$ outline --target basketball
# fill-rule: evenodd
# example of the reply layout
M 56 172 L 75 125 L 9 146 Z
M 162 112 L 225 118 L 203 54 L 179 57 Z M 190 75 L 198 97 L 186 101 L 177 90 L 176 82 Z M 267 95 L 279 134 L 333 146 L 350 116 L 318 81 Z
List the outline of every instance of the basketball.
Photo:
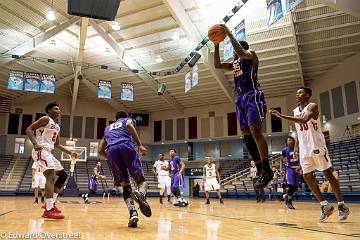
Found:
M 219 43 L 223 41 L 225 38 L 226 37 L 226 33 L 223 27 L 219 24 L 214 24 L 216 25 L 211 26 L 208 31 L 208 36 L 211 41 L 215 43 Z

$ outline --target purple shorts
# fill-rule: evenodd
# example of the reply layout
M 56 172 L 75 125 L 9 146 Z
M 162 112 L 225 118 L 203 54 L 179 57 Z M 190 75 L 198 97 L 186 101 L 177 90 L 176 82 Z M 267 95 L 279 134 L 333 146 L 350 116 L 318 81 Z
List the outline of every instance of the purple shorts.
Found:
M 108 164 L 113 174 L 114 180 L 116 186 L 120 186 L 122 182 L 125 183 L 130 183 L 129 174 L 134 179 L 138 179 L 142 178 L 145 179 L 143 169 L 140 158 L 138 152 L 133 143 L 124 141 L 112 146 L 109 146 L 107 150 Z
M 264 121 L 265 119 L 267 108 L 264 95 L 262 91 L 258 89 L 250 90 L 246 92 L 238 94 L 236 98 L 236 112 L 237 118 L 240 123 L 240 128 L 242 131 L 254 124 L 258 122 Z
M 296 187 L 298 187 L 300 180 L 300 169 L 298 168 L 294 168 L 286 167 L 286 176 L 285 174 L 286 184 L 288 185 L 292 185 Z
M 89 190 L 94 191 L 92 192 L 97 192 L 97 180 L 95 176 L 91 176 L 89 179 Z
M 184 174 L 182 174 L 182 178 L 180 179 L 179 180 L 178 173 L 174 173 L 176 174 L 173 174 L 171 185 L 171 190 L 175 190 L 173 189 L 177 188 L 181 189 L 184 188 Z

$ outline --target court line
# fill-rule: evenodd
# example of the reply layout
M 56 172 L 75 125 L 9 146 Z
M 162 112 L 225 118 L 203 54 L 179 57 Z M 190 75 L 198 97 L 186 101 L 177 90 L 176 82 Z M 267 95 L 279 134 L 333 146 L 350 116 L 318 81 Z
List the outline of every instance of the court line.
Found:
M 295 226 L 283 226 L 278 224 L 280 223 L 275 223 L 265 222 L 253 220 L 242 218 L 229 217 L 216 215 L 201 213 L 189 211 L 184 211 L 187 213 L 197 214 L 199 215 L 208 216 L 226 219 L 243 221 L 248 222 L 254 223 L 263 224 L 285 228 L 291 228 L 301 230 L 309 231 L 314 232 L 318 232 L 331 234 L 340 236 L 344 236 L 358 238 L 359 234 L 348 234 L 333 232 L 308 228 L 306 228 Z M 178 212 L 184 212 L 182 211 L 181 211 L 173 209 L 166 209 L 168 210 Z
M 13 212 L 17 210 L 10 210 L 12 211 L 8 211 L 0 214 L 0 217 Z

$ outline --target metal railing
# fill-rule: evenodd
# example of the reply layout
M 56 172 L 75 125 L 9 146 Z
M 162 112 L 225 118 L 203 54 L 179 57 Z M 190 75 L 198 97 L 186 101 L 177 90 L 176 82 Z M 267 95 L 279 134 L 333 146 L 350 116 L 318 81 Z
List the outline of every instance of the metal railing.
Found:
M 250 167 L 245 169 L 244 169 L 237 173 L 233 174 L 226 178 L 221 180 L 220 183 L 220 184 L 223 188 L 226 184 L 232 183 L 236 183 L 238 179 L 240 179 L 249 174 L 250 174 Z M 276 165 L 275 163 L 280 162 L 281 155 L 276 155 L 272 157 L 270 157 L 270 162 L 271 166 Z M 240 182 L 243 180 L 239 181 Z

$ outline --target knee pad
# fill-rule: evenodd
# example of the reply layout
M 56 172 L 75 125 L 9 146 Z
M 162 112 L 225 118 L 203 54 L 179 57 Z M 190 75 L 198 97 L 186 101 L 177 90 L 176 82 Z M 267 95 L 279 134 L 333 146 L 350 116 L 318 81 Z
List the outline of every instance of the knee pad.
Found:
M 132 197 L 131 194 L 132 196 L 132 190 L 131 186 L 124 186 L 123 189 L 123 196 L 124 200 L 125 200 Z
M 60 171 L 56 174 L 58 177 L 58 178 L 55 183 L 54 185 L 55 187 L 60 189 L 60 187 L 61 189 L 66 180 L 68 176 L 68 175 L 65 171 L 64 169 Z
M 172 193 L 173 193 L 175 197 L 179 197 L 181 195 L 180 192 L 180 191 L 178 187 L 172 189 Z

